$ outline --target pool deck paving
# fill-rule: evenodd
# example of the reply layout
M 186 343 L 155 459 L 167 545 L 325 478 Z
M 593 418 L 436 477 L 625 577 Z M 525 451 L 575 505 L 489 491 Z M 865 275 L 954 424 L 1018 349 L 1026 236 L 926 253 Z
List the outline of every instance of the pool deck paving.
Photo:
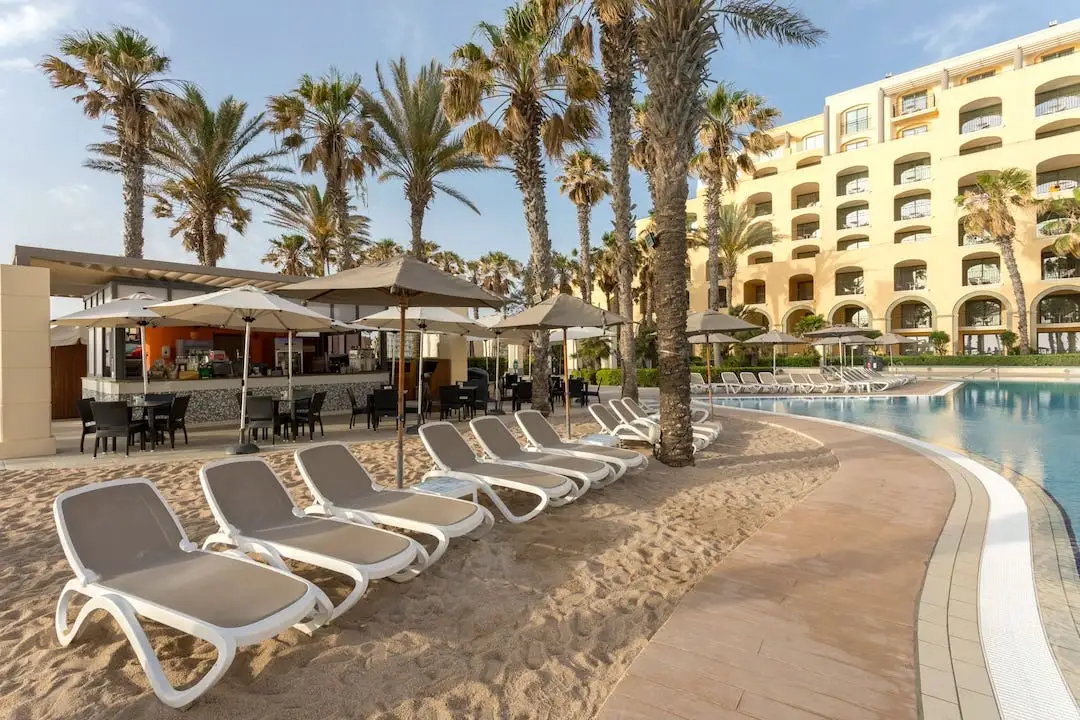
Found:
M 829 718 L 857 720 L 915 718 L 996 720 L 998 712 L 979 639 L 976 592 L 988 501 L 978 482 L 960 469 L 888 440 L 839 426 L 786 416 L 770 416 L 768 422 L 808 435 L 832 450 L 840 464 L 834 476 L 798 505 L 747 540 L 689 592 L 621 679 L 598 716 L 603 720 L 805 720 Z

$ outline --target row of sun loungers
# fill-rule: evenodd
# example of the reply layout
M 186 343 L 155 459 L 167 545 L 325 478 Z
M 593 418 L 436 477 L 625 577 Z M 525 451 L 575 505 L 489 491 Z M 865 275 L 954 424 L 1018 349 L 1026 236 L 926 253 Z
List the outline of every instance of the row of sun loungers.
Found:
M 54 626 L 62 645 L 70 645 L 96 610 L 104 610 L 116 620 L 133 647 L 155 693 L 166 705 L 183 709 L 211 688 L 227 670 L 239 647 L 259 643 L 293 626 L 308 634 L 354 607 L 374 579 L 412 580 L 442 556 L 453 537 L 477 538 L 494 525 L 493 513 L 477 503 L 416 490 L 381 489 L 343 443 L 321 443 L 298 450 L 293 459 L 315 502 L 302 511 L 276 473 L 262 458 L 242 457 L 209 462 L 200 471 L 200 484 L 219 529 L 198 546 L 189 539 L 172 508 L 149 479 L 128 478 L 89 485 L 62 493 L 53 504 L 59 539 L 75 576 L 61 591 Z M 523 447 L 499 418 L 475 418 L 470 426 L 485 455 L 477 455 L 455 426 L 440 421 L 421 426 L 420 435 L 436 467 L 426 477 L 453 478 L 475 494 L 483 492 L 510 522 L 525 522 L 550 506 L 565 505 L 648 464 L 644 454 L 629 449 L 563 441 L 541 413 L 529 410 L 515 415 L 528 444 Z M 179 690 L 170 683 L 140 623 L 139 615 L 214 644 L 218 659 L 196 684 Z M 286 561 L 302 562 L 347 576 L 354 587 L 336 606 L 318 586 L 292 573 Z M 537 495 L 537 506 L 523 515 L 514 515 L 495 491 L 498 487 Z M 643 409 L 623 407 L 637 429 L 648 427 Z M 421 543 L 397 529 L 434 537 L 435 549 L 429 552 Z M 69 605 L 77 594 L 88 598 L 69 625 Z
M 754 372 L 745 371 L 738 374 L 728 371 L 721 372 L 721 380 L 712 384 L 713 392 L 727 394 L 790 394 L 880 392 L 914 382 L 916 377 L 909 375 L 889 375 L 862 368 L 834 368 L 827 372 L 808 372 L 789 371 L 783 375 L 777 375 L 769 371 L 761 371 L 755 376 Z M 699 373 L 690 373 L 691 393 L 700 394 L 708 392 L 709 386 Z

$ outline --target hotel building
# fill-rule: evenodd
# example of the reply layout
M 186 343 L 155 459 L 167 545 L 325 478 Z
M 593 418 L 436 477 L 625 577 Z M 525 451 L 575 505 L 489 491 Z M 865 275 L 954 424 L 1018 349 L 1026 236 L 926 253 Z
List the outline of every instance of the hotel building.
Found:
M 758 222 L 771 224 L 778 238 L 771 244 L 755 248 L 740 259 L 732 302 L 748 305 L 756 323 L 790 332 L 801 317 L 815 312 L 833 323 L 849 323 L 923 339 L 906 351 L 926 349 L 925 337 L 936 329 L 950 334 L 953 353 L 998 353 L 1000 331 L 1017 329 L 1017 313 L 1028 313 L 1032 346 L 1045 353 L 1080 350 L 1080 259 L 1055 257 L 1049 249 L 1048 217 L 1025 211 L 1019 220 L 1018 261 L 1028 305 L 1019 308 L 997 246 L 964 233 L 954 199 L 982 173 L 1018 166 L 1032 173 L 1037 199 L 1068 196 L 1080 181 L 1080 20 L 1076 20 L 826 97 L 822 113 L 774 128 L 778 149 L 756 160 L 756 173 L 743 179 L 724 202 L 750 203 Z M 690 288 L 691 310 L 707 308 L 706 250 L 692 250 Z M 687 210 L 703 220 L 703 193 L 700 189 Z

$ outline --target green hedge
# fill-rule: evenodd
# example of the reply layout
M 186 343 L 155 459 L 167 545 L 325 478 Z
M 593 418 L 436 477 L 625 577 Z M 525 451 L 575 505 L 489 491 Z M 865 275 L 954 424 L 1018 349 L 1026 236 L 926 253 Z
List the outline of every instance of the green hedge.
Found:
M 1080 354 L 1076 353 L 1069 354 L 997 355 L 972 355 L 941 356 L 933 355 L 903 356 L 896 356 L 892 359 L 897 365 L 918 366 L 1030 366 L 1048 367 L 1065 366 L 1080 366 Z
M 601 385 L 617 386 L 621 384 L 621 369 L 602 369 L 596 371 L 596 382 Z M 659 379 L 659 370 L 655 368 L 638 368 L 638 387 L 657 387 Z M 727 367 L 714 367 L 712 371 L 714 381 L 719 381 L 721 371 L 732 371 L 738 373 L 743 371 L 758 372 L 765 370 L 771 371 L 772 365 L 765 366 L 741 367 L 737 366 Z M 690 372 L 700 372 L 704 377 L 705 371 L 704 366 L 692 366 Z

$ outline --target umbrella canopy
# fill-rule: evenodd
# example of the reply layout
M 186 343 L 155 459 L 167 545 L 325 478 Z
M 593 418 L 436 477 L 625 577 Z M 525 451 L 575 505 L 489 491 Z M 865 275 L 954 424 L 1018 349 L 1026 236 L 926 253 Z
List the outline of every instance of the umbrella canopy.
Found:
M 867 329 L 852 325 L 835 325 L 804 333 L 804 338 L 820 338 L 843 337 L 854 335 L 860 335 Z
M 533 335 L 531 331 L 516 329 L 504 329 L 496 326 L 505 318 L 502 314 L 496 313 L 479 318 L 476 322 L 488 329 L 498 337 L 509 343 L 531 343 Z
M 807 344 L 806 340 L 784 333 L 774 330 L 741 342 L 745 344 L 782 345 Z
M 557 294 L 521 312 L 500 321 L 492 328 L 507 329 L 513 328 L 535 330 L 592 327 L 600 328 L 628 323 L 628 319 L 616 313 L 588 304 L 573 295 Z
M 706 335 L 696 335 L 688 337 L 688 342 L 702 344 L 707 342 L 711 344 L 736 344 L 741 341 L 725 334 L 717 332 Z
M 687 334 L 694 335 L 709 334 L 710 338 L 715 333 L 726 333 L 745 330 L 759 330 L 760 326 L 755 325 L 732 315 L 714 310 L 707 310 L 688 314 L 687 319 Z
M 892 333 L 887 333 L 880 336 L 874 340 L 873 345 L 886 346 L 896 345 L 913 344 L 918 341 L 913 338 Z
M 149 307 L 161 302 L 161 299 L 141 292 L 63 316 L 52 321 L 52 325 L 103 328 L 132 327 L 150 325 L 176 325 L 181 324 L 164 318 Z
M 407 332 L 425 332 L 467 335 L 484 338 L 494 337 L 494 333 L 486 327 L 467 317 L 446 308 L 426 307 L 412 307 L 407 309 L 405 315 L 406 323 L 405 328 Z M 400 311 L 396 308 L 392 308 L 359 319 L 356 324 L 383 330 L 400 330 Z
M 449 307 L 489 307 L 497 309 L 506 304 L 504 300 L 467 281 L 444 272 L 434 266 L 409 256 L 400 256 L 384 261 L 360 266 L 325 277 L 316 278 L 280 288 L 277 291 L 286 296 L 311 301 L 357 305 L 398 306 L 404 301 L 408 306 Z
M 598 338 L 614 339 L 614 334 L 604 328 L 596 327 L 570 327 L 565 330 L 567 340 L 574 341 Z M 560 330 L 552 330 L 550 333 L 550 342 L 555 343 L 563 342 L 563 332 Z
M 870 345 L 877 344 L 876 340 L 860 335 L 851 335 L 842 337 L 837 336 L 803 341 L 809 344 L 825 346 L 847 345 Z
M 239 329 L 249 327 L 256 330 L 273 331 L 292 331 L 325 330 L 333 327 L 333 322 L 330 318 L 299 304 L 252 286 L 243 286 L 152 305 L 151 309 L 162 317 L 189 324 L 197 324 Z

